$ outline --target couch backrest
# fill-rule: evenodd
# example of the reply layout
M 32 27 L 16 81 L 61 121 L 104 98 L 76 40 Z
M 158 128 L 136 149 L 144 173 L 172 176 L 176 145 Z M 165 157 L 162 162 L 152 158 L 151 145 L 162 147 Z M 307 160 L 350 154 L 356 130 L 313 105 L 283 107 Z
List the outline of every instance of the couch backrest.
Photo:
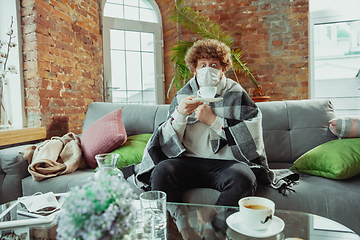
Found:
M 162 122 L 166 120 L 168 111 L 169 105 L 137 105 L 114 103 L 96 102 L 92 102 L 89 106 L 83 127 L 83 132 L 94 122 L 103 116 L 118 108 L 122 108 L 122 120 L 126 130 L 128 136 L 144 133 L 152 133 Z
M 292 100 L 290 101 L 281 101 L 265 102 L 257 104 L 261 110 L 263 117 L 263 133 L 265 148 L 269 163 L 292 163 L 300 156 L 309 150 L 321 144 L 338 138 L 328 130 L 329 121 L 335 117 L 333 106 L 329 100 Z
M 257 103 L 262 112 L 263 118 L 264 142 L 269 163 L 291 163 L 304 153 L 309 150 L 321 144 L 331 140 L 338 139 L 328 129 L 329 121 L 335 117 L 333 108 L 331 102 L 327 100 L 294 100 L 290 101 L 275 101 L 271 102 Z M 152 133 L 162 122 L 166 120 L 169 105 L 135 105 L 114 103 L 94 102 L 89 106 L 83 128 L 83 131 L 95 121 L 101 117 L 114 110 L 120 108 L 122 109 L 122 119 L 127 132 L 128 136 L 144 133 Z

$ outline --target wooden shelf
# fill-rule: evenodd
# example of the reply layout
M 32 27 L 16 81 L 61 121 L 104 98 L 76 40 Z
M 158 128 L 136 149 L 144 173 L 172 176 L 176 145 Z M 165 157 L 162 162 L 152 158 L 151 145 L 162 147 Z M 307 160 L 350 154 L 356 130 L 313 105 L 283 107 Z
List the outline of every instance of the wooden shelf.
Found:
M 0 146 L 8 145 L 13 144 L 32 141 L 45 139 L 46 137 L 46 128 L 44 127 L 28 127 L 30 128 L 12 129 L 0 129 Z

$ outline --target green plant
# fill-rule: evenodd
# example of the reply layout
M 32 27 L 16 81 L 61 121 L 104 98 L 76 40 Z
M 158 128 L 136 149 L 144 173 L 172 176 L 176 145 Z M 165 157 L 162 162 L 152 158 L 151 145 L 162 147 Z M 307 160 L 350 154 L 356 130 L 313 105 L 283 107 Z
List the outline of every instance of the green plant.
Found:
M 223 31 L 217 23 L 215 23 L 208 18 L 195 11 L 195 10 L 188 6 L 180 7 L 182 0 L 175 2 L 175 7 L 170 16 L 171 20 L 180 24 L 194 33 L 203 38 L 209 38 L 218 40 L 230 47 L 233 62 L 232 69 L 234 72 L 238 82 L 239 82 L 236 72 L 244 71 L 245 74 L 251 81 L 254 84 L 260 95 L 262 95 L 261 87 L 256 80 L 251 71 L 241 59 L 242 53 L 241 49 L 232 49 L 232 45 L 233 41 L 231 37 Z M 193 75 L 187 67 L 184 58 L 187 50 L 195 43 L 191 41 L 184 41 L 180 40 L 172 47 L 172 57 L 171 62 L 175 62 L 174 67 L 175 74 L 170 84 L 167 94 L 168 98 L 172 87 L 174 87 L 177 91 L 185 85 L 186 83 Z

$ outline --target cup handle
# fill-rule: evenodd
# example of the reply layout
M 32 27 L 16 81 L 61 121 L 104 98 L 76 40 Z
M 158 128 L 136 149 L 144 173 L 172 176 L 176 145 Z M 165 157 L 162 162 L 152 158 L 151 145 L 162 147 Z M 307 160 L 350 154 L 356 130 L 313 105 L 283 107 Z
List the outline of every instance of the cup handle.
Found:
M 201 94 L 199 89 L 197 92 L 197 96 L 201 98 Z

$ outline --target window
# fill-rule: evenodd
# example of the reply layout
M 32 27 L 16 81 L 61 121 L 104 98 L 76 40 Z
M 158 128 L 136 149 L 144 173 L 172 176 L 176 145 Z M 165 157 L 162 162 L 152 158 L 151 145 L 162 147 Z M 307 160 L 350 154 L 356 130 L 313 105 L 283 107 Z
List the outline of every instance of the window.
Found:
M 104 3 L 103 32 L 104 60 L 104 71 L 105 101 L 122 103 L 143 104 L 161 104 L 165 102 L 162 47 L 162 29 L 160 12 L 154 0 L 108 0 Z
M 360 32 L 360 18 L 358 14 L 360 7 L 359 1 L 345 0 L 339 5 L 337 1 L 332 1 L 327 2 L 316 0 L 310 0 L 310 51 L 311 65 L 310 69 L 311 79 L 311 98 L 317 99 L 322 98 L 330 99 L 334 107 L 336 116 L 360 116 L 360 46 L 358 45 Z
M 16 44 L 16 47 L 10 49 L 7 67 L 13 66 L 17 72 L 17 74 L 8 73 L 4 80 L 3 103 L 1 107 L 1 119 L 0 128 L 11 126 L 20 128 L 24 126 L 25 116 L 24 118 L 23 92 L 22 59 L 22 55 L 21 44 L 22 40 L 20 18 L 20 0 L 10 0 L 8 1 L 0 1 L 0 40 L 9 42 L 9 37 L 6 33 L 8 32 L 12 19 L 13 21 L 13 29 L 15 38 L 11 41 Z M 4 46 L 1 50 L 4 54 L 6 51 Z M 0 67 L 3 68 L 3 64 L 0 64 Z

